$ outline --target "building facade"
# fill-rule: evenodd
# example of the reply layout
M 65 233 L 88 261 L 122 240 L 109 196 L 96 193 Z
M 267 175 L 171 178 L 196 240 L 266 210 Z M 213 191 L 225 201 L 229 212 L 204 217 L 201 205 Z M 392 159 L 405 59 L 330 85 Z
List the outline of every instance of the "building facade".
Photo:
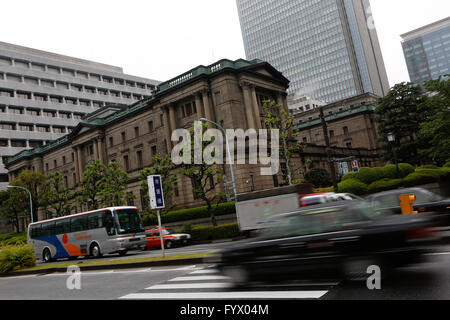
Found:
M 8 182 L 7 170 L 3 167 L 7 158 L 23 150 L 43 146 L 69 133 L 74 129 L 84 116 L 108 104 L 119 104 L 128 105 L 151 95 L 159 81 L 124 74 L 122 68 L 24 47 L 6 43 L 0 42 L 0 188 L 5 187 Z
M 318 107 L 326 105 L 326 103 L 322 101 L 310 98 L 311 97 L 303 96 L 299 96 L 296 94 L 290 94 L 292 95 L 288 95 L 288 107 L 290 112 L 294 115 L 318 108 Z
M 332 0 L 314 1 L 302 0 L 298 1 L 284 0 L 237 0 L 237 4 L 245 50 L 247 59 L 261 59 L 267 61 L 280 71 L 291 81 L 289 94 L 297 93 L 329 103 L 367 92 L 383 96 L 388 92 L 389 86 L 386 71 L 370 9 L 369 0 Z
M 268 63 L 258 60 L 248 61 L 240 59 L 235 61 L 223 60 L 209 66 L 199 66 L 175 78 L 160 84 L 151 96 L 127 107 L 119 106 L 104 107 L 84 118 L 72 132 L 46 145 L 22 152 L 8 159 L 9 179 L 13 181 L 24 169 L 42 172 L 47 175 L 57 171 L 63 173 L 68 188 L 76 189 L 82 177 L 87 164 L 97 159 L 104 163 L 115 161 L 121 164 L 130 177 L 127 192 L 135 195 L 134 205 L 142 208 L 146 206 L 141 188 L 140 171 L 154 163 L 152 157 L 157 154 L 163 155 L 170 153 L 175 144 L 171 140 L 172 132 L 179 128 L 191 128 L 195 120 L 206 118 L 216 122 L 226 129 L 240 128 L 246 130 L 250 128 L 257 129 L 264 128 L 262 103 L 268 99 L 277 101 L 287 110 L 286 91 L 289 81 Z M 259 164 L 234 165 L 237 189 L 239 193 L 251 191 L 252 186 L 256 186 L 258 190 L 267 189 L 281 185 L 282 173 L 274 176 L 261 176 Z M 175 194 L 173 200 L 179 208 L 195 206 L 203 203 L 193 197 L 191 179 L 178 175 Z M 224 166 L 225 176 L 231 177 L 228 166 Z M 77 211 L 86 210 L 80 204 L 76 203 Z M 217 191 L 224 191 L 225 187 L 221 183 Z M 252 185 L 245 182 L 252 178 Z
M 409 32 L 402 35 L 402 45 L 411 83 L 422 84 L 427 81 L 438 78 L 450 73 L 450 17 L 444 19 Z
M 328 133 L 330 147 L 340 149 L 339 153 L 343 153 L 346 148 L 351 155 L 352 150 L 360 150 L 366 157 L 360 159 L 361 166 L 375 166 L 380 164 L 380 148 L 375 112 L 377 96 L 370 94 L 366 94 L 331 104 L 323 107 L 324 115 Z M 297 138 L 300 142 L 310 145 L 325 146 L 324 128 L 318 110 L 312 110 L 299 115 L 298 121 L 295 127 L 295 131 L 299 133 Z

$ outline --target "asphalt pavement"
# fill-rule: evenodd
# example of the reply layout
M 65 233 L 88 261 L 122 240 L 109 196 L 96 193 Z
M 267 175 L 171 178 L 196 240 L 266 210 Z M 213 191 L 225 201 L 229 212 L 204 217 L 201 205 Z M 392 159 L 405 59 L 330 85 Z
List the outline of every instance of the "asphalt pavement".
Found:
M 72 273 L 60 273 L 0 278 L 0 299 L 68 300 L 73 299 L 127 300 L 131 299 L 166 300 L 248 300 L 275 300 L 279 299 L 296 300 L 310 299 L 339 300 L 355 299 L 359 300 L 370 299 L 406 300 L 419 299 L 446 300 L 450 299 L 450 246 L 442 246 L 427 256 L 427 262 L 421 264 L 399 269 L 389 277 L 381 280 L 381 290 L 369 290 L 365 281 L 357 282 L 348 282 L 341 279 L 324 279 L 320 280 L 270 283 L 257 283 L 241 289 L 236 289 L 230 286 L 230 280 L 219 273 L 213 264 L 192 265 L 172 267 L 160 267 L 122 270 L 92 271 L 84 271 L 78 274 L 79 288 L 76 287 Z

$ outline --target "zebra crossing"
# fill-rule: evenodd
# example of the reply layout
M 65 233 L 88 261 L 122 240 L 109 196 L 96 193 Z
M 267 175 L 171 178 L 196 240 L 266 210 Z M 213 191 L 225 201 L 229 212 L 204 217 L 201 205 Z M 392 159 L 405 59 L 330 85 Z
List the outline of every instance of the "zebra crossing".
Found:
M 129 294 L 121 297 L 118 299 L 128 299 L 137 300 L 141 299 L 154 300 L 219 300 L 223 299 L 232 300 L 246 300 L 264 299 L 266 300 L 289 299 L 318 299 L 324 296 L 327 292 L 338 284 L 338 282 L 297 282 L 274 284 L 257 284 L 241 289 L 234 288 L 232 284 L 231 279 L 223 275 L 215 268 L 207 267 L 192 271 L 187 274 L 173 278 L 163 283 L 153 285 L 138 292 Z

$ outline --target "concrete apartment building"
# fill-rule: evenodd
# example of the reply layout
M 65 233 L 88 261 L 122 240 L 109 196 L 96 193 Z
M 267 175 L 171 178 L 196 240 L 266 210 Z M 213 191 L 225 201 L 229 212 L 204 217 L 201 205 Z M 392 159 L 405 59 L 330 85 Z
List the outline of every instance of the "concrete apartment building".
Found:
M 88 163 L 96 159 L 106 163 L 113 161 L 120 162 L 130 177 L 127 192 L 135 194 L 136 198 L 133 204 L 141 208 L 146 206 L 141 189 L 140 170 L 153 164 L 152 157 L 156 154 L 164 155 L 171 151 L 174 145 L 171 141 L 172 132 L 178 128 L 191 128 L 194 121 L 204 117 L 220 124 L 226 129 L 239 128 L 246 130 L 250 128 L 258 129 L 264 128 L 262 103 L 269 99 L 277 101 L 287 110 L 286 90 L 290 82 L 268 63 L 258 60 L 248 61 L 240 59 L 235 61 L 221 60 L 212 65 L 197 67 L 175 78 L 160 84 L 151 96 L 127 107 L 119 106 L 104 107 L 89 115 L 76 126 L 72 132 L 46 145 L 22 152 L 9 158 L 7 166 L 11 180 L 18 176 L 22 170 L 35 170 L 47 175 L 57 171 L 63 173 L 68 188 L 76 188 Z M 275 176 L 260 176 L 260 164 L 254 165 L 234 165 L 237 189 L 239 193 L 251 191 L 253 185 L 259 190 L 272 188 L 281 185 L 282 172 Z M 196 206 L 203 203 L 194 197 L 190 179 L 179 175 L 173 200 L 179 208 Z M 76 202 L 77 212 L 87 209 Z M 230 177 L 229 166 L 224 166 L 225 174 Z M 225 191 L 224 185 L 220 184 L 217 191 Z M 250 177 L 253 182 L 252 187 L 246 182 Z M 46 217 L 41 214 L 40 219 Z
M 446 18 L 422 27 L 401 35 L 402 39 L 402 46 L 411 82 L 418 84 L 422 84 L 429 80 L 435 79 L 450 73 L 450 17 Z
M 296 93 L 329 103 L 368 92 L 383 96 L 389 91 L 389 84 L 381 51 L 368 0 L 327 0 L 317 1 L 301 0 L 297 1 L 287 0 L 237 0 L 237 4 L 245 50 L 247 59 L 261 59 L 267 61 L 280 71 L 290 80 L 289 94 Z
M 150 96 L 159 82 L 154 80 L 124 74 L 122 68 L 29 48 L 2 42 L 0 42 L 0 189 L 5 188 L 8 183 L 8 176 L 4 164 L 7 158 L 23 150 L 48 145 L 53 141 L 68 134 L 74 129 L 84 116 L 108 104 L 115 104 L 128 105 Z
M 290 94 L 292 95 L 288 95 L 288 107 L 290 112 L 294 115 L 300 114 L 304 112 L 318 108 L 322 106 L 326 105 L 326 103 L 322 101 L 310 98 L 311 97 L 303 96 L 299 96 L 295 94 Z

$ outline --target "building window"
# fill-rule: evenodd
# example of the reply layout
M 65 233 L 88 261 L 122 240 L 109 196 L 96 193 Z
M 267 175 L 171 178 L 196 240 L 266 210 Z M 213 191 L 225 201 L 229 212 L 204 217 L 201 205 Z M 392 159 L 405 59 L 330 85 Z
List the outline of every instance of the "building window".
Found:
M 122 141 L 123 142 L 127 141 L 126 140 L 126 133 L 124 132 L 121 133 Z
M 143 162 L 142 151 L 138 150 L 136 154 L 137 154 L 137 160 L 138 168 L 141 169 L 143 168 Z
M 352 148 L 352 143 L 351 142 L 347 142 L 346 145 L 347 148 Z
M 151 149 L 151 153 L 152 159 L 157 153 L 157 147 L 156 146 L 152 146 Z
M 139 136 L 139 127 L 135 127 L 134 129 L 135 133 L 135 138 L 138 138 Z
M 113 147 L 114 143 L 113 141 L 113 137 L 109 137 L 109 143 L 110 147 Z
M 124 167 L 125 171 L 129 171 L 130 167 L 129 166 L 129 159 L 128 155 L 125 155 L 123 158 L 124 163 Z
M 349 135 L 349 131 L 347 126 L 344 126 L 343 129 L 344 135 L 348 136 Z
M 153 121 L 148 121 L 148 123 L 149 133 L 153 132 L 154 128 L 153 125 Z

